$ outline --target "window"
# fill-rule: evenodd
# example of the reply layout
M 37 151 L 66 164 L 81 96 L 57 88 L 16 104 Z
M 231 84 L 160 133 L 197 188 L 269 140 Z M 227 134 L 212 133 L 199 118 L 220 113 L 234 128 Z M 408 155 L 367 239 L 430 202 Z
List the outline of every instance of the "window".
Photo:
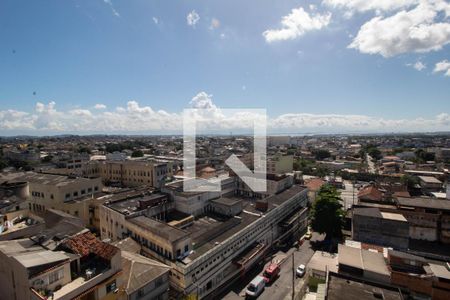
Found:
M 70 193 L 67 193 L 65 196 L 66 199 L 70 198 Z
M 49 284 L 53 283 L 61 279 L 62 277 L 63 279 L 64 273 L 63 269 L 61 269 L 57 271 L 50 274 L 49 277 Z
M 73 196 L 76 197 L 78 196 L 78 192 L 73 192 Z
M 94 191 L 98 191 L 98 186 L 95 186 L 94 189 Z
M 106 289 L 106 293 L 109 293 L 115 290 L 116 290 L 116 282 L 115 280 L 111 282 L 112 283 L 107 284 Z

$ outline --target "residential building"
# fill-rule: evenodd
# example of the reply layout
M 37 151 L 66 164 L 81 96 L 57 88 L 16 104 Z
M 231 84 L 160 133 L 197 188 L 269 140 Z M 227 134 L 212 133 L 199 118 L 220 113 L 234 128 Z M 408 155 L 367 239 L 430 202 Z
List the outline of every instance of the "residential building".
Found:
M 443 186 L 443 184 L 441 181 L 434 177 L 430 176 L 418 176 L 420 182 L 420 186 L 423 192 L 436 192 L 442 190 Z
M 403 214 L 408 221 L 410 230 L 410 238 L 414 239 L 430 241 L 439 241 L 446 244 L 450 244 L 450 201 L 437 199 L 429 197 L 415 197 L 409 198 L 397 197 L 395 201 L 399 213 Z
M 300 186 L 294 185 L 277 194 L 265 198 L 266 206 L 264 210 L 258 209 L 255 199 L 243 197 L 237 194 L 218 196 L 209 200 L 206 192 L 199 192 L 195 197 L 205 198 L 203 205 L 204 211 L 194 216 L 188 213 L 179 211 L 174 197 L 158 193 L 144 195 L 152 204 L 146 207 L 141 206 L 139 198 L 105 202 L 100 211 L 102 238 L 108 238 L 114 241 L 130 236 L 142 246 L 142 253 L 172 267 L 170 281 L 172 289 L 187 296 L 210 297 L 219 291 L 222 286 L 247 270 L 260 260 L 273 243 L 292 239 L 296 233 L 305 232 L 307 225 L 307 190 Z M 194 200 L 185 206 L 196 205 Z
M 390 300 L 403 300 L 404 297 L 400 289 L 387 284 L 374 283 L 357 277 L 329 272 L 326 283 L 325 292 L 326 297 L 321 299 L 332 300 L 359 300 L 368 298 Z
M 119 291 L 124 294 L 121 295 L 121 299 L 133 300 L 144 299 L 165 300 L 169 299 L 169 277 L 170 267 L 159 262 L 135 253 L 126 251 L 122 251 L 122 285 Z
M 115 185 L 126 187 L 134 187 L 142 185 L 148 185 L 154 187 L 161 187 L 166 178 L 173 176 L 172 162 L 153 159 L 147 160 L 143 159 L 141 160 L 120 160 L 122 161 L 115 160 L 97 161 L 99 172 L 99 174 L 105 183 Z M 94 168 L 91 165 L 90 168 Z
M 339 244 L 338 247 L 338 272 L 341 274 L 345 274 L 369 280 L 375 282 L 389 284 L 390 282 L 390 273 L 382 253 L 366 250 Z
M 352 229 L 352 237 L 354 240 L 388 247 L 392 247 L 396 249 L 407 249 L 409 242 L 409 225 L 407 220 L 401 213 L 385 212 L 381 211 L 377 208 L 362 208 L 357 207 L 353 208 Z
M 3 298 L 15 300 L 30 299 L 72 299 L 76 298 L 84 300 L 93 299 L 118 299 L 117 287 L 121 285 L 120 269 L 121 271 L 120 249 L 97 240 L 90 232 L 83 232 L 65 239 L 52 251 L 30 239 L 25 239 L 0 242 L 0 286 Z

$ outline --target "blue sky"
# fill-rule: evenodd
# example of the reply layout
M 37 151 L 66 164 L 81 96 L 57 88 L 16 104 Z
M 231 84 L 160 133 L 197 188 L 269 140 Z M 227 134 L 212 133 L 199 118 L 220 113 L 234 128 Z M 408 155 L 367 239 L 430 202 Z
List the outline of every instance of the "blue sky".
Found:
M 384 131 L 449 130 L 450 126 L 450 4 L 443 0 L 386 0 L 372 1 L 328 0 L 322 1 L 123 1 L 118 0 L 54 1 L 38 1 L 2 0 L 0 4 L 0 135 L 22 133 L 107 132 L 167 130 L 164 126 L 96 127 L 96 123 L 107 123 L 115 116 L 126 124 L 130 113 L 147 114 L 146 122 L 160 122 L 152 114 L 166 113 L 175 119 L 183 109 L 195 105 L 191 100 L 197 95 L 213 107 L 228 108 L 266 108 L 270 119 L 281 121 L 281 117 L 288 115 L 289 123 L 272 127 L 282 132 Z M 403 17 L 407 24 L 399 24 L 395 18 Z M 357 122 L 353 116 L 365 117 Z M 302 121 L 295 121 L 295 113 Z M 66 123 L 78 123 L 71 127 Z

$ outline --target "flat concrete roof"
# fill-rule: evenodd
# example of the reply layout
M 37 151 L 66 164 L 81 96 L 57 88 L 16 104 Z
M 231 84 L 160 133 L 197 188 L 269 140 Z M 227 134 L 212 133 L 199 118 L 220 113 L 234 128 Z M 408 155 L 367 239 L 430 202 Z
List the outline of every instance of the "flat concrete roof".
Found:
M 389 276 L 390 274 L 385 261 L 382 253 L 366 250 L 361 249 L 339 244 L 338 247 L 338 258 L 339 264 L 341 264 L 359 269 Z
M 383 212 L 378 209 L 380 208 L 373 207 L 365 208 L 367 207 L 362 208 L 361 207 L 357 208 L 353 208 L 353 215 L 368 216 L 368 217 L 379 218 L 397 221 L 403 222 L 407 222 L 407 220 L 403 215 L 399 213 Z
M 329 252 L 316 251 L 309 262 L 308 263 L 307 267 L 312 270 L 324 272 L 324 274 L 327 270 L 333 272 L 338 272 L 338 256 L 337 254 L 327 253 Z
M 17 181 L 15 180 L 26 181 L 32 183 L 36 183 L 46 185 L 63 186 L 71 184 L 77 182 L 84 182 L 89 183 L 95 179 L 91 179 L 82 177 L 72 177 L 61 175 L 48 174 L 32 172 L 24 172 L 20 173 L 16 173 L 8 174 L 8 176 L 1 178 L 5 180 Z
M 442 182 L 436 178 L 431 176 L 418 176 L 420 180 L 426 183 L 442 184 Z
M 447 266 L 443 265 L 440 265 L 429 263 L 429 266 L 432 271 L 436 277 L 441 278 L 448 280 L 450 280 L 450 270 L 445 267 Z
M 187 231 L 171 226 L 166 223 L 158 221 L 154 219 L 144 216 L 140 216 L 128 219 L 131 223 L 135 224 L 144 229 L 159 235 L 169 240 L 170 242 L 174 242 L 178 240 L 188 236 L 189 234 Z
M 66 260 L 68 260 L 70 257 L 63 252 L 59 251 L 41 250 L 43 251 L 38 251 L 30 253 L 16 255 L 14 258 L 19 262 L 26 268 L 28 268 L 54 263 Z
M 333 274 L 330 274 L 328 282 L 327 295 L 327 300 L 352 300 L 371 299 L 375 299 L 380 298 L 386 300 L 403 300 L 402 296 L 398 289 L 392 288 L 387 286 L 371 284 L 350 279 Z M 376 295 L 381 295 L 377 297 Z
M 422 197 L 408 198 L 398 197 L 397 199 L 397 203 L 401 206 L 418 207 L 431 209 L 444 210 L 450 210 L 450 201 L 446 200 L 438 199 L 427 197 Z
M 384 219 L 388 219 L 398 221 L 407 222 L 407 220 L 403 215 L 399 213 L 381 212 L 380 212 L 382 216 Z

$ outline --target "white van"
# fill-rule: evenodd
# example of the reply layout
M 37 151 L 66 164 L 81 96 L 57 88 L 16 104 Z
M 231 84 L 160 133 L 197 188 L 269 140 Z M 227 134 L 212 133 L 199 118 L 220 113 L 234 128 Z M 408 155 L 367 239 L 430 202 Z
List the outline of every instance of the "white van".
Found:
M 265 281 L 263 276 L 258 275 L 258 276 L 253 279 L 247 287 L 246 292 L 246 296 L 250 298 L 255 298 L 259 296 L 264 290 L 265 286 Z

